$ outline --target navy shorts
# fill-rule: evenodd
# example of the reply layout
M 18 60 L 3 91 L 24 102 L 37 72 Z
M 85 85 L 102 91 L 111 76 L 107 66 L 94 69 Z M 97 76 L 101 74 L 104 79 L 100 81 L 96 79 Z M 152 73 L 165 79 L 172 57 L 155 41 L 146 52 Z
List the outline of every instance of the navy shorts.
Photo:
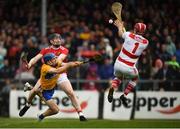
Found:
M 43 97 L 47 100 L 50 100 L 52 97 L 54 93 L 55 89 L 51 89 L 53 90 L 43 90 L 42 95 L 43 93 Z

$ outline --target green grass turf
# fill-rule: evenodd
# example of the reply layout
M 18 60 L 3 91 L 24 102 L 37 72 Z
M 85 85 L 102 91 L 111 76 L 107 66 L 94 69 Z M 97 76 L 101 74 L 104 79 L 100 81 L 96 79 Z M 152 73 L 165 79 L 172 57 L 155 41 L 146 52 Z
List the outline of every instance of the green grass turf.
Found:
M 15 118 L 0 118 L 0 128 L 41 128 L 49 128 L 47 127 L 56 128 L 136 128 L 160 128 L 176 128 L 180 127 L 180 120 L 132 120 L 128 121 L 108 120 L 101 120 L 91 119 L 86 122 L 81 122 L 77 119 L 45 119 L 44 121 L 40 122 L 39 123 L 36 119 L 32 119 L 22 118 L 21 119 Z

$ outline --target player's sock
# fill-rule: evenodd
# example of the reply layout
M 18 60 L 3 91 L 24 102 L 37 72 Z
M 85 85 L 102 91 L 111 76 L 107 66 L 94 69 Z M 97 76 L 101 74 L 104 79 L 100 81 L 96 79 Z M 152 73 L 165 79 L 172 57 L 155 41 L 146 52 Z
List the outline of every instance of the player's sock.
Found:
M 114 90 L 117 90 L 119 85 L 120 85 L 121 81 L 121 80 L 116 77 L 112 80 L 111 87 L 109 90 L 108 97 L 108 101 L 111 103 L 113 100 L 113 96 Z
M 114 89 L 118 89 L 119 84 L 120 86 L 121 80 L 116 77 L 112 80 L 111 88 L 112 86 Z
M 136 86 L 136 83 L 132 81 L 130 81 L 124 91 L 124 95 L 126 96 L 131 92 L 133 91 L 135 86 Z

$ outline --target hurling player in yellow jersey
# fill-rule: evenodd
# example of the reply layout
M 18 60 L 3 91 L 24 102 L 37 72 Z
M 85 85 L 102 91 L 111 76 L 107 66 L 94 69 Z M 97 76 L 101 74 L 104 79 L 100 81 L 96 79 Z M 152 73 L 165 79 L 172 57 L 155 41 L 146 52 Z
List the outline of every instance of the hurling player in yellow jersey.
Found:
M 66 71 L 71 68 L 79 66 L 84 63 L 80 61 L 68 62 L 70 63 L 65 63 L 65 65 L 62 65 L 59 61 L 58 63 L 57 57 L 52 53 L 48 53 L 50 54 L 47 54 L 43 57 L 44 61 L 44 63 L 41 68 L 41 72 L 40 79 L 41 83 L 40 90 L 42 92 L 36 93 L 41 95 L 38 96 L 41 96 L 45 102 L 49 107 L 45 112 L 38 116 L 38 119 L 41 120 L 48 116 L 50 116 L 58 113 L 59 112 L 59 108 L 57 104 L 52 100 L 52 96 L 53 96 L 57 80 L 59 78 L 60 74 Z M 30 107 L 30 105 L 26 105 L 20 110 L 19 115 L 19 116 L 23 116 Z

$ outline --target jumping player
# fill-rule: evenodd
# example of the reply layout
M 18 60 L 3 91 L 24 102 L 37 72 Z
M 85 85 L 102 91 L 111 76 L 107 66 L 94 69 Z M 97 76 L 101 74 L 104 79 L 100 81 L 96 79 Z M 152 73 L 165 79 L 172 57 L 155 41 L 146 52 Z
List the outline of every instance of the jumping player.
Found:
M 30 60 L 30 61 L 27 65 L 27 69 L 29 69 L 41 59 L 42 59 L 43 56 L 48 53 L 54 53 L 57 57 L 58 55 L 58 60 L 62 62 L 65 60 L 69 52 L 65 47 L 61 46 L 62 39 L 60 35 L 61 34 L 54 33 L 49 36 L 49 41 L 51 44 L 52 45 L 48 47 L 41 50 L 39 54 L 38 54 Z M 68 78 L 67 79 L 67 75 L 64 71 L 64 74 L 63 72 L 59 78 L 58 77 L 57 83 L 58 87 L 59 87 L 67 94 L 71 101 L 79 116 L 80 121 L 82 121 L 86 120 L 83 113 L 82 112 L 82 108 L 81 110 L 80 103 L 79 104 L 78 99 L 74 92 L 71 84 Z M 41 85 L 39 79 L 33 89 L 32 91 L 31 89 L 27 102 L 28 100 L 29 106 L 32 102 L 33 97 L 34 98 L 36 92 L 40 86 Z
M 124 39 L 124 43 L 121 50 L 119 55 L 116 60 L 114 66 L 114 73 L 115 77 L 112 81 L 111 87 L 110 87 L 108 95 L 108 101 L 111 103 L 113 99 L 114 88 L 116 90 L 122 81 L 123 77 L 128 78 L 130 78 L 130 80 L 127 85 L 125 89 L 123 94 L 120 97 L 120 99 L 124 105 L 125 106 L 127 106 L 127 100 L 126 96 L 134 89 L 137 83 L 139 74 L 137 69 L 136 66 L 135 66 L 139 58 L 143 51 L 147 48 L 149 41 L 142 36 L 144 33 L 146 29 L 146 25 L 143 23 L 136 23 L 134 27 L 134 32 L 126 32 L 122 22 L 118 20 L 117 19 L 114 23 L 114 24 L 118 29 L 118 35 Z
M 62 73 L 66 71 L 71 68 L 79 66 L 84 63 L 79 61 L 71 62 L 67 63 L 62 66 L 61 62 L 58 62 L 57 57 L 52 53 L 48 53 L 50 54 L 47 54 L 43 57 L 44 63 L 41 68 L 40 81 L 41 85 L 38 90 L 40 91 L 36 92 L 36 95 L 37 93 L 40 97 L 40 98 L 44 100 L 44 102 L 50 107 L 45 112 L 38 116 L 38 119 L 41 120 L 48 116 L 50 116 L 58 113 L 59 112 L 59 108 L 57 104 L 52 100 L 52 96 L 53 96 L 57 80 L 58 80 L 59 76 L 61 76 L 61 72 Z M 30 106 L 26 105 L 20 110 L 19 115 L 22 116 L 23 116 L 27 110 L 28 108 L 29 110 Z

